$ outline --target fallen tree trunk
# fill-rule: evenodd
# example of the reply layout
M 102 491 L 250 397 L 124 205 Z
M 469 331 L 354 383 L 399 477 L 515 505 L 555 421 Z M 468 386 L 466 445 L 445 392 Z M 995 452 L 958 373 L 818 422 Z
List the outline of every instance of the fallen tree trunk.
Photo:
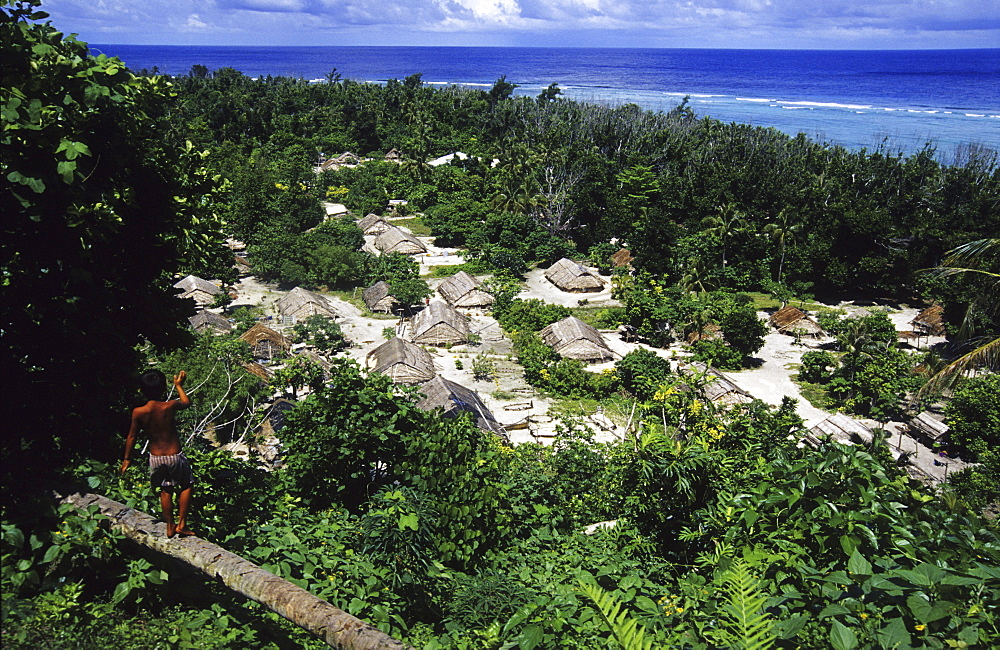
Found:
M 332 647 L 347 650 L 395 650 L 409 647 L 368 624 L 293 584 L 218 546 L 195 537 L 165 537 L 165 524 L 158 522 L 151 516 L 99 495 L 91 494 L 72 494 L 59 500 L 83 509 L 95 504 L 109 519 L 111 527 L 124 533 L 129 539 L 148 548 L 188 564 L 221 581 L 232 590 L 265 606 L 290 621 L 319 637 Z

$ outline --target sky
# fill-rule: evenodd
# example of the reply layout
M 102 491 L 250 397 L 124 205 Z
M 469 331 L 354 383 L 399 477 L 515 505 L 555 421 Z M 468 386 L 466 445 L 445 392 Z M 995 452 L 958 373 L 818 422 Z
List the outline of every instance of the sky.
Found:
M 790 49 L 939 49 L 1000 47 L 1000 0 L 43 0 L 42 5 L 56 27 L 89 43 L 207 45 L 375 45 L 621 47 Z

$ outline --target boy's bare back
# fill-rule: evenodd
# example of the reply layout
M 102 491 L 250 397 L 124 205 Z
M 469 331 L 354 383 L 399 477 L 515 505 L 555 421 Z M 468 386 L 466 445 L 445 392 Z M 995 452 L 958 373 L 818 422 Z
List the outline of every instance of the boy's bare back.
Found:
M 130 463 L 136 439 L 141 430 L 149 439 L 149 450 L 152 456 L 169 456 L 181 452 L 181 444 L 175 428 L 175 415 L 177 411 L 188 407 L 191 403 L 182 386 L 187 374 L 183 370 L 172 379 L 179 398 L 173 400 L 163 400 L 164 395 L 146 395 L 149 401 L 144 405 L 133 409 L 130 428 L 127 438 L 125 454 L 121 471 L 125 471 Z

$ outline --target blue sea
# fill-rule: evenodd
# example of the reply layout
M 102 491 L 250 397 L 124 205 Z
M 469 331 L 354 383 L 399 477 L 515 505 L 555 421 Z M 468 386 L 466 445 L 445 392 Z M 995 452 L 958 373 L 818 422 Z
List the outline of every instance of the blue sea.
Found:
M 422 72 L 423 82 L 438 85 L 453 84 L 488 89 L 501 76 L 518 85 L 517 94 L 536 95 L 551 83 L 557 83 L 568 98 L 611 105 L 634 103 L 646 109 L 669 110 L 686 96 L 698 116 L 774 128 L 793 135 L 801 132 L 817 140 L 854 149 L 883 147 L 889 152 L 912 153 L 929 143 L 937 148 L 938 156 L 948 163 L 965 144 L 981 145 L 1000 152 L 1000 49 L 977 50 L 853 51 L 438 47 L 274 47 L 91 45 L 92 51 L 120 57 L 132 70 L 157 69 L 163 74 L 184 75 L 197 63 L 213 70 L 230 66 L 249 76 L 290 76 L 320 81 L 334 68 L 345 78 L 376 84 Z

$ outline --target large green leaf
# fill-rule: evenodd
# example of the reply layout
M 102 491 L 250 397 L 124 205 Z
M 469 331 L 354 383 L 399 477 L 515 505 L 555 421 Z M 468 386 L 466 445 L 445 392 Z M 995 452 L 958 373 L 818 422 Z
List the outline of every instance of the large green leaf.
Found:
M 844 625 L 839 620 L 833 620 L 829 636 L 832 647 L 836 650 L 851 650 L 857 646 L 857 637 L 854 631 Z

